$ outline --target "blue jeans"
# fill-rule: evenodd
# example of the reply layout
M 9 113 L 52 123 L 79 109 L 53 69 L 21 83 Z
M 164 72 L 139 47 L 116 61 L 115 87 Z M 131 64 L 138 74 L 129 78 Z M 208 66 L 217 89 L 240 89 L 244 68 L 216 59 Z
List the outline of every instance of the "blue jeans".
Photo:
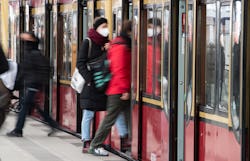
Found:
M 93 111 L 88 110 L 84 109 L 83 111 L 83 115 L 81 125 L 82 136 L 82 140 L 85 141 L 91 140 L 90 133 L 90 128 L 92 119 L 93 120 L 95 112 Z M 127 135 L 128 133 L 128 129 L 124 113 L 122 112 L 121 112 L 118 117 L 115 124 L 116 124 L 120 137 L 123 137 Z
M 23 100 L 20 105 L 22 106 L 21 110 L 18 116 L 16 125 L 15 130 L 15 131 L 20 132 L 22 132 L 23 127 L 24 127 L 26 116 L 29 110 L 34 107 L 38 110 L 39 113 L 50 126 L 54 128 L 58 127 L 58 126 L 57 122 L 52 119 L 47 113 L 42 110 L 36 105 L 35 104 L 35 96 L 36 94 L 39 90 L 32 88 L 28 88 L 26 89 L 25 90 L 25 95 L 23 99 Z

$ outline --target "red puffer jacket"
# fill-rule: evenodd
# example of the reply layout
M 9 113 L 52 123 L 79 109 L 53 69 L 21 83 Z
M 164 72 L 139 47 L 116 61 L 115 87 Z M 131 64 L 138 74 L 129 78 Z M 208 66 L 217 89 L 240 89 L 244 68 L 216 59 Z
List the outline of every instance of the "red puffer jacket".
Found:
M 111 79 L 107 88 L 106 93 L 108 95 L 120 94 L 128 92 L 130 92 L 131 78 L 131 50 L 126 44 L 125 40 L 121 37 L 116 37 L 111 43 L 110 50 L 109 48 L 108 54 L 108 58 L 110 62 Z

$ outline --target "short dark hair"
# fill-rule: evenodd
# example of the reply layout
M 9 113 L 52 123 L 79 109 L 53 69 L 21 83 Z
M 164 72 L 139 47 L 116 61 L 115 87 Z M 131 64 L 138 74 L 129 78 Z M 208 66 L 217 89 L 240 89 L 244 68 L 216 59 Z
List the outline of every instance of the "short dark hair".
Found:
M 132 31 L 132 21 L 130 20 L 125 20 L 122 25 L 121 33 L 127 33 Z
M 29 34 L 35 41 L 35 42 L 39 43 L 39 38 L 33 33 L 35 32 L 29 32 L 31 31 L 27 32 L 23 32 L 23 34 Z

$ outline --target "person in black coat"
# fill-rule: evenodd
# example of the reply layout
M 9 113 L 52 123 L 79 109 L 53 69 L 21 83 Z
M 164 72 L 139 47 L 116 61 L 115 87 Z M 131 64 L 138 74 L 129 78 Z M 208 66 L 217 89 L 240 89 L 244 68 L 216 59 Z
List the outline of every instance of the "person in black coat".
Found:
M 22 82 L 25 82 L 24 87 L 25 94 L 24 95 L 23 101 L 21 103 L 21 110 L 18 116 L 17 122 L 15 128 L 15 129 L 8 133 L 7 132 L 7 136 L 16 137 L 22 137 L 22 130 L 24 126 L 25 122 L 25 119 L 26 115 L 30 108 L 35 107 L 48 124 L 52 127 L 52 131 L 47 135 L 51 135 L 55 130 L 53 129 L 58 127 L 57 123 L 47 114 L 43 111 L 37 106 L 35 104 L 35 96 L 38 91 L 39 93 L 40 88 L 44 86 L 44 85 L 48 85 L 47 83 L 49 80 L 49 72 L 50 70 L 49 59 L 42 55 L 41 51 L 38 49 L 39 39 L 32 33 L 26 32 L 28 33 L 22 33 L 21 36 L 21 40 L 23 41 L 24 47 L 24 55 L 23 60 L 20 64 L 19 70 L 22 75 Z
M 80 95 L 80 103 L 82 110 L 83 108 L 82 129 L 83 152 L 86 153 L 88 149 L 91 140 L 90 135 L 90 128 L 91 122 L 94 117 L 95 111 L 106 111 L 106 105 L 107 97 L 104 91 L 98 91 L 95 86 L 92 74 L 89 70 L 87 66 L 88 61 L 95 58 L 100 57 L 107 50 L 109 41 L 108 36 L 107 19 L 103 18 L 96 18 L 92 28 L 88 32 L 88 38 L 90 39 L 85 39 L 80 47 L 79 54 L 78 52 L 77 67 L 81 75 L 82 75 L 86 82 Z
M 0 74 L 4 73 L 5 72 L 9 69 L 8 62 L 5 56 L 2 48 L 0 44 Z
M 5 111 L 6 107 L 8 104 L 10 100 L 10 97 L 9 90 L 6 88 L 1 79 L 0 80 L 0 128 L 4 122 L 6 116 L 6 112 Z M 9 70 L 8 62 L 6 58 L 2 48 L 0 44 L 0 74 L 6 73 L 5 72 Z

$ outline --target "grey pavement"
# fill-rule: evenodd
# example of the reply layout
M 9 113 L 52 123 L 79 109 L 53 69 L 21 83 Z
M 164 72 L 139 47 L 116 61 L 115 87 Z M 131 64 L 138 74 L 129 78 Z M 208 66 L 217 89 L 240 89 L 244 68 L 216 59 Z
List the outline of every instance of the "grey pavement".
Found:
M 26 120 L 27 121 L 24 129 L 22 138 L 17 138 L 7 137 L 6 133 L 13 129 L 14 125 L 16 121 L 16 114 L 10 113 L 0 132 L 0 161 L 125 161 L 125 159 L 110 153 L 109 157 L 99 157 L 88 154 L 83 154 L 81 151 L 82 144 L 80 139 L 65 132 L 59 131 L 54 135 L 52 137 L 48 137 L 47 134 L 50 129 L 48 126 L 42 123 L 28 117 Z

